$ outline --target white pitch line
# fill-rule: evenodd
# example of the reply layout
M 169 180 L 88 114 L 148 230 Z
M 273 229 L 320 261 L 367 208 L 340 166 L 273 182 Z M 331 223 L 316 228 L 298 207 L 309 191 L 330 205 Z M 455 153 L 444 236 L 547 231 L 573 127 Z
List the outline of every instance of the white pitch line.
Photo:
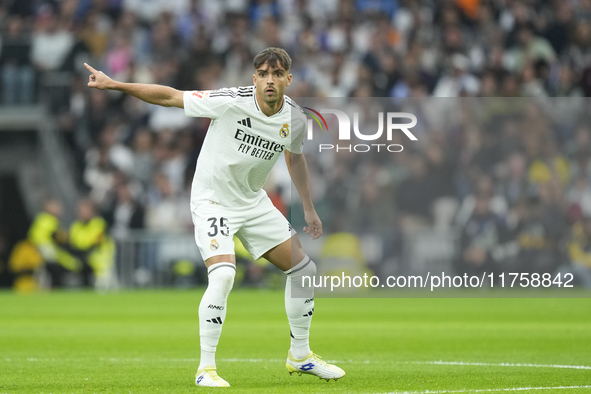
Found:
M 491 363 L 471 362 L 467 362 L 445 361 L 439 360 L 441 361 L 428 361 L 406 362 L 404 363 L 411 364 L 443 365 L 473 366 L 489 366 L 512 367 L 523 367 L 546 368 L 575 369 L 591 370 L 591 366 L 579 365 L 571 365 L 549 364 L 542 364 L 520 363 Z
M 225 358 L 227 359 L 222 359 L 219 361 L 226 362 L 251 362 L 255 363 L 264 362 L 275 362 L 286 361 L 283 359 L 250 359 L 230 358 Z
M 399 364 L 432 365 L 467 366 L 515 367 L 540 368 L 574 369 L 581 370 L 591 370 L 591 366 L 579 365 L 545 364 L 521 363 L 488 363 L 478 362 L 448 361 L 439 360 L 437 361 L 399 361 L 394 363 Z M 109 362 L 199 362 L 199 358 L 158 358 L 154 359 L 130 358 L 99 358 L 98 361 Z M 218 360 L 222 362 L 262 363 L 270 363 L 281 362 L 285 359 L 240 358 L 225 358 Z M 79 361 L 87 359 L 67 359 L 45 358 L 26 358 L 25 360 L 31 362 Z M 350 360 L 325 360 L 330 363 L 353 364 L 367 364 L 372 363 L 375 361 L 363 360 Z M 12 358 L 0 359 L 0 360 L 9 362 L 16 361 L 23 361 Z
M 384 393 L 385 394 L 439 394 L 462 393 L 494 392 L 513 391 L 542 390 L 551 390 L 574 389 L 578 389 L 591 388 L 591 385 L 583 385 L 581 386 L 565 386 L 543 387 L 528 387 L 510 388 L 488 389 L 473 389 L 451 390 L 437 390 L 415 391 L 399 391 Z
M 576 369 L 591 370 L 591 366 L 577 365 L 543 364 L 517 363 L 493 363 L 446 361 L 441 360 L 437 361 L 417 361 L 395 362 L 399 364 L 438 365 L 465 366 L 522 367 L 547 368 Z M 479 393 L 513 391 L 544 390 L 591 389 L 591 385 L 582 385 L 579 386 L 528 387 L 487 389 L 436 390 L 416 391 L 396 391 L 383 394 L 441 394 L 464 393 Z M 99 358 L 100 361 L 117 362 L 199 362 L 198 358 L 172 358 L 152 359 L 130 358 Z M 273 362 L 280 362 L 284 359 L 239 358 L 227 358 L 219 360 L 222 362 L 246 362 L 250 363 Z M 369 363 L 372 361 L 338 360 L 328 360 L 326 361 L 337 363 Z M 25 358 L 28 362 L 39 362 L 56 361 L 56 359 Z M 3 360 L 9 362 L 17 360 L 12 358 L 6 358 Z M 59 361 L 65 361 L 63 358 Z

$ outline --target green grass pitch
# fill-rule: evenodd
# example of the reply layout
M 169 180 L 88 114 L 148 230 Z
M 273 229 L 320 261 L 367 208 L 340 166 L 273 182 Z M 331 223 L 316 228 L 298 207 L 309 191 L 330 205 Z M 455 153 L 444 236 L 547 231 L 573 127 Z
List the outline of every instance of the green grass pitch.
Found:
M 211 390 L 194 386 L 194 376 L 198 363 L 198 305 L 203 290 L 136 291 L 101 294 L 90 292 L 60 292 L 28 295 L 0 292 L 0 393 L 202 393 L 222 391 L 232 393 L 367 393 L 444 391 L 449 392 L 503 392 L 508 389 L 524 392 L 591 393 L 591 299 L 317 299 L 311 338 L 312 349 L 328 360 L 335 360 L 348 373 L 342 380 L 328 382 L 309 376 L 290 376 L 284 366 L 289 340 L 289 330 L 284 312 L 282 292 L 236 289 L 230 295 L 228 313 L 218 351 L 218 373 L 233 385 L 228 389 Z

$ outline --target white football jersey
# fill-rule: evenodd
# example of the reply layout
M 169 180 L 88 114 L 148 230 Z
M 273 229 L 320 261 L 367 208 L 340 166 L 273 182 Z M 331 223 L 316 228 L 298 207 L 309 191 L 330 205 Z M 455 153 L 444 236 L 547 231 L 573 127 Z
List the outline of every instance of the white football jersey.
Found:
M 284 150 L 301 155 L 306 123 L 304 112 L 286 95 L 280 112 L 268 117 L 261 111 L 255 97 L 255 86 L 249 87 L 229 88 L 207 91 L 184 91 L 184 108 L 186 116 L 195 117 L 206 117 L 212 119 L 198 159 L 191 192 L 191 210 L 199 200 L 209 200 L 224 206 L 250 206 L 256 204 L 267 195 L 262 189 L 270 173 L 273 166 Z

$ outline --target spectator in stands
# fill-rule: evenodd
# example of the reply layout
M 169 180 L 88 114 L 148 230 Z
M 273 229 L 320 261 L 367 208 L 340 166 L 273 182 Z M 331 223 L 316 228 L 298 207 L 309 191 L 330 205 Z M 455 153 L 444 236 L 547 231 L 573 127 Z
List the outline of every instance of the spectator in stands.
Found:
M 458 97 L 461 95 L 467 95 L 474 96 L 480 91 L 480 83 L 478 79 L 469 72 L 469 61 L 463 54 L 454 54 L 451 59 L 450 71 L 442 76 L 439 80 L 433 93 L 434 97 Z
M 549 192 L 549 185 L 542 185 L 540 194 L 545 197 L 535 196 L 529 197 L 527 201 L 521 201 L 519 205 L 518 221 L 513 231 L 513 238 L 517 240 L 519 247 L 519 251 L 512 265 L 506 268 L 511 272 L 526 272 L 530 273 L 539 272 L 553 272 L 562 261 L 560 242 L 566 230 L 566 222 L 563 214 L 548 196 Z
M 502 196 L 506 202 L 505 207 L 510 206 L 515 206 L 522 196 L 526 195 L 527 191 L 526 166 L 526 160 L 524 155 L 520 152 L 514 152 L 508 156 L 504 163 L 503 172 L 499 184 Z
M 457 224 L 462 227 L 466 226 L 469 220 L 474 216 L 478 199 L 478 196 L 488 196 L 488 200 L 486 204 L 486 211 L 489 212 L 498 218 L 504 218 L 508 211 L 508 205 L 504 196 L 496 191 L 492 176 L 485 174 L 481 174 L 477 179 L 475 184 L 474 191 L 465 197 L 459 210 L 456 219 Z M 520 185 L 514 185 L 518 187 Z
M 79 261 L 81 265 L 82 285 L 85 287 L 109 287 L 113 280 L 112 268 L 114 263 L 114 244 L 108 233 L 107 224 L 105 220 L 97 215 L 94 202 L 88 198 L 84 198 L 79 203 L 77 220 L 70 226 L 70 248 L 72 253 Z
M 10 251 L 9 243 L 7 238 L 6 233 L 5 227 L 0 226 L 0 287 L 8 287 L 12 278 L 8 268 L 8 262 Z
M 400 218 L 403 231 L 412 231 L 417 229 L 426 227 L 430 222 L 432 218 L 431 213 L 431 205 L 434 199 L 434 194 L 433 185 L 430 184 L 427 172 L 427 165 L 424 159 L 417 155 L 412 160 L 410 177 L 401 183 L 398 192 L 398 207 L 400 211 Z
M 591 216 L 587 210 L 583 219 L 574 224 L 570 240 L 568 246 L 568 253 L 570 262 L 570 266 L 564 266 L 559 269 L 564 277 L 564 273 L 569 272 L 573 274 L 574 281 L 586 288 L 591 288 Z
M 145 211 L 143 205 L 139 203 L 132 193 L 130 186 L 127 182 L 115 188 L 116 197 L 107 210 L 104 215 L 106 221 L 111 235 L 116 239 L 122 239 L 129 234 L 130 230 L 144 229 L 144 217 Z
M 190 0 L 169 0 L 165 1 L 157 0 L 123 0 L 123 6 L 124 10 L 131 11 L 135 13 L 144 23 L 149 24 L 155 22 L 159 16 L 166 12 L 177 17 L 184 14 L 188 11 Z
M 75 259 L 72 258 L 67 251 L 68 235 L 66 231 L 61 227 L 60 222 L 63 209 L 61 203 L 55 199 L 48 199 L 44 204 L 43 211 L 37 215 L 30 228 L 28 234 L 28 240 L 36 247 L 45 263 L 45 267 L 50 277 L 50 287 L 55 288 L 63 287 L 65 276 L 68 272 L 77 271 L 79 266 Z
M 332 55 L 330 67 L 324 70 L 318 70 L 316 71 L 323 74 L 318 76 L 318 81 L 321 83 L 320 88 L 330 97 L 345 97 L 349 95 L 357 81 L 356 75 L 358 70 L 356 62 L 347 58 L 346 54 L 335 50 Z
M 133 54 L 130 38 L 120 33 L 113 36 L 113 42 L 111 48 L 108 49 L 105 55 L 106 63 L 106 67 L 110 75 L 118 75 L 128 70 L 132 62 Z
M 390 229 L 394 221 L 395 211 L 391 206 L 393 197 L 389 189 L 385 187 L 380 181 L 380 177 L 383 175 L 380 166 L 375 163 L 369 163 L 361 167 L 359 176 L 362 180 L 357 188 L 351 191 L 354 196 L 354 200 L 351 204 L 362 208 L 354 211 L 347 219 L 349 225 L 347 230 L 363 235 L 380 234 Z
M 161 161 L 158 163 L 159 169 L 167 178 L 174 194 L 177 195 L 181 193 L 184 188 L 184 183 L 185 169 L 188 161 L 187 153 L 181 145 L 182 133 L 173 133 L 169 131 L 161 133 L 160 143 L 164 145 L 162 147 L 164 154 Z
M 534 26 L 530 23 L 526 23 L 517 29 L 517 41 L 515 46 L 508 52 L 508 61 L 510 65 L 510 69 L 520 73 L 529 62 L 530 64 L 539 60 L 543 60 L 550 64 L 556 60 L 556 54 L 550 43 L 543 36 L 536 35 Z
M 8 268 L 14 277 L 13 286 L 14 290 L 26 293 L 34 291 L 39 289 L 39 274 L 44 262 L 43 258 L 35 246 L 28 240 L 19 241 L 13 248 L 8 263 Z M 5 268 L 0 258 L 0 275 Z M 3 246 L 0 242 L 0 248 Z
M 198 30 L 192 38 L 187 48 L 187 57 L 180 62 L 177 74 L 177 83 L 179 88 L 189 90 L 193 89 L 197 86 L 201 87 L 197 82 L 199 71 L 208 67 L 219 56 L 211 49 L 211 39 L 204 30 Z M 241 46 L 243 51 L 247 51 L 249 49 L 242 43 L 243 37 L 233 35 L 230 37 L 232 46 L 229 53 L 226 56 L 226 73 L 231 73 L 233 69 L 236 74 L 242 74 L 243 68 L 236 68 L 234 62 L 236 59 L 231 55 L 236 46 Z M 233 75 L 226 79 L 229 79 L 228 84 L 233 79 Z M 235 84 L 239 87 L 243 80 L 241 80 Z
M 88 11 L 84 18 L 79 33 L 79 37 L 89 49 L 95 58 L 100 58 L 104 55 L 107 48 L 110 32 L 113 26 L 111 20 L 97 8 Z
M 106 151 L 110 161 L 115 168 L 127 174 L 132 173 L 134 168 L 132 151 L 122 142 L 121 132 L 122 124 L 113 122 L 108 124 L 103 130 L 100 136 L 99 143 L 99 149 Z
M 11 16 L 7 23 L 6 32 L 2 38 L 2 44 L 0 58 L 0 69 L 2 80 L 3 93 L 2 97 L 4 105 L 29 105 L 33 103 L 34 91 L 34 81 L 35 77 L 33 68 L 30 60 L 31 42 L 25 31 L 25 27 L 22 19 L 18 16 Z
M 94 202 L 100 206 L 105 204 L 109 191 L 113 188 L 115 167 L 114 167 L 109 158 L 108 150 L 100 149 L 93 151 L 89 151 L 86 156 L 86 165 L 83 178 L 86 185 L 90 191 L 89 196 Z
M 89 135 L 92 143 L 96 144 L 99 140 L 99 136 L 110 121 L 117 116 L 118 111 L 113 108 L 105 91 L 95 90 L 91 90 L 88 94 L 87 104 L 84 108 L 84 113 L 80 123 L 83 124 Z
M 560 68 L 560 72 L 559 76 L 558 81 L 551 91 L 551 95 L 554 97 L 583 97 L 583 92 L 576 79 L 576 74 L 572 67 L 568 65 L 562 65 Z M 577 101 L 581 103 L 581 100 Z
M 134 168 L 132 174 L 133 177 L 139 181 L 145 189 L 150 184 L 155 166 L 155 159 L 153 151 L 154 137 L 148 128 L 141 128 L 136 133 L 133 139 L 132 147 L 133 151 L 133 158 Z
M 521 74 L 522 85 L 521 88 L 521 95 L 528 97 L 545 97 L 549 95 L 546 90 L 542 79 L 537 75 L 535 67 L 533 63 L 528 63 L 524 65 Z
M 563 62 L 567 65 L 571 65 L 577 70 L 581 71 L 588 68 L 591 63 L 591 20 L 579 20 L 574 27 L 574 35 L 571 40 L 566 42 L 564 45 L 568 45 L 563 56 Z
M 72 33 L 66 30 L 59 22 L 58 17 L 50 7 L 44 7 L 40 12 L 37 18 L 35 31 L 33 35 L 31 56 L 33 63 L 39 72 L 57 71 L 63 64 L 75 41 Z
M 84 180 L 89 187 L 92 200 L 100 207 L 104 209 L 107 203 L 107 195 L 114 185 L 114 175 L 115 171 L 119 171 L 126 175 L 132 174 L 134 170 L 134 157 L 132 151 L 126 146 L 120 142 L 119 135 L 120 124 L 110 123 L 105 127 L 100 136 L 98 145 L 88 150 L 85 157 L 86 163 Z
M 579 222 L 583 219 L 583 212 L 591 212 L 591 187 L 589 179 L 585 175 L 581 175 L 576 178 L 571 186 L 567 189 L 565 197 L 568 208 L 569 219 L 574 223 Z
M 499 271 L 502 263 L 498 258 L 496 252 L 498 247 L 505 242 L 506 236 L 506 229 L 500 218 L 490 210 L 491 195 L 486 192 L 482 192 L 476 195 L 475 200 L 474 209 L 469 219 L 462 227 L 460 246 L 460 255 L 455 267 L 457 274 L 480 275 L 484 272 L 490 273 Z
M 591 130 L 587 124 L 579 124 L 572 139 L 565 141 L 563 149 L 565 153 L 571 160 L 572 175 L 575 176 L 581 175 L 582 176 L 591 176 L 591 164 L 586 161 L 586 157 L 591 154 Z
M 433 218 L 433 223 L 436 229 L 446 231 L 450 229 L 459 204 L 456 195 L 456 190 L 454 182 L 454 167 L 444 151 L 444 146 L 440 145 L 435 136 L 434 136 L 431 143 L 426 148 L 425 153 L 427 164 L 427 176 L 428 182 L 433 188 L 434 192 L 433 199 L 433 203 L 431 207 Z M 444 136 L 443 142 L 446 140 Z
M 529 135 L 527 138 L 530 158 L 530 165 L 528 171 L 528 180 L 534 184 L 548 184 L 552 179 L 556 179 L 564 185 L 568 184 L 570 180 L 570 170 L 569 163 L 565 156 L 560 151 L 556 142 L 551 140 L 541 141 L 535 141 L 535 135 Z M 543 142 L 544 146 L 540 146 Z
M 566 49 L 568 45 L 571 33 L 571 30 L 574 23 L 574 13 L 573 6 L 570 2 L 558 1 L 554 3 L 556 10 L 556 19 L 549 22 L 548 26 L 545 31 L 544 35 L 552 46 L 555 52 L 560 56 Z
M 148 191 L 148 195 L 146 211 L 146 227 L 151 230 L 170 231 L 180 231 L 184 229 L 186 221 L 183 219 L 186 217 L 184 207 L 179 202 L 179 196 L 175 194 L 168 178 L 162 172 L 158 172 L 154 177 L 152 188 Z

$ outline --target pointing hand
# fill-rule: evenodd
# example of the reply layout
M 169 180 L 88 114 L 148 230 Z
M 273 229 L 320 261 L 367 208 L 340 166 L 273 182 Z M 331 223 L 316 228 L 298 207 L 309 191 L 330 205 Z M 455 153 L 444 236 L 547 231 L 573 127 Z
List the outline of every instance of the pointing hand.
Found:
M 88 87 L 96 88 L 102 90 L 110 88 L 113 80 L 101 71 L 97 71 L 91 66 L 84 62 L 85 67 L 92 73 L 89 77 Z

